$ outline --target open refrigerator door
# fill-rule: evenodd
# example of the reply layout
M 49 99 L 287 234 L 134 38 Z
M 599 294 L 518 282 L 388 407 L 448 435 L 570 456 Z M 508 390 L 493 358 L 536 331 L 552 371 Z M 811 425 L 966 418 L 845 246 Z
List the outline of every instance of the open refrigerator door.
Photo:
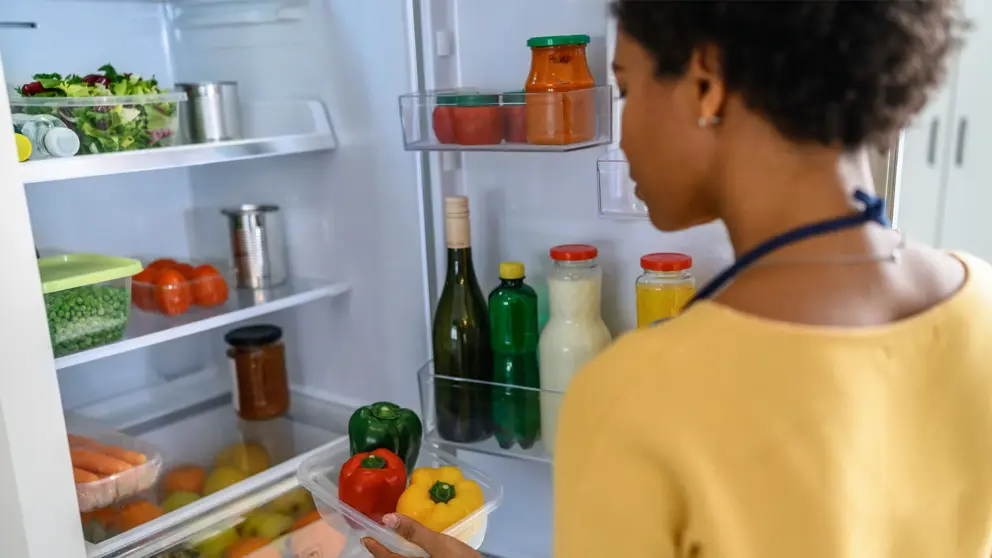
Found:
M 46 114 L 65 117 L 85 150 L 73 156 L 37 156 L 15 165 L 13 140 L 0 138 L 7 153 L 2 215 L 7 236 L 0 249 L 10 268 L 0 299 L 9 315 L 0 345 L 11 356 L 0 398 L 0 493 L 19 495 L 1 502 L 0 540 L 13 541 L 10 555 L 33 557 L 221 556 L 213 545 L 259 536 L 251 511 L 264 507 L 272 524 L 261 537 L 281 541 L 280 555 L 292 555 L 288 531 L 314 504 L 306 498 L 280 496 L 298 490 L 297 467 L 347 438 L 349 414 L 359 406 L 385 400 L 422 412 L 427 444 L 484 473 L 500 489 L 501 507 L 487 519 L 482 551 L 499 557 L 551 555 L 551 455 L 540 442 L 528 450 L 502 448 L 494 439 L 461 445 L 437 435 L 431 369 L 431 322 L 446 273 L 445 196 L 468 195 L 475 266 L 483 293 L 497 287 L 500 261 L 520 261 L 546 309 L 551 246 L 579 243 L 597 246 L 602 278 L 602 316 L 614 337 L 635 325 L 634 285 L 640 256 L 653 252 L 691 253 L 695 275 L 703 281 L 730 260 L 730 247 L 719 224 L 675 234 L 660 234 L 645 220 L 618 152 L 619 100 L 608 69 L 615 35 L 606 0 L 510 0 L 496 4 L 471 0 L 391 0 L 380 2 L 293 0 L 57 0 L 26 2 L 3 0 L 0 42 L 5 82 L 16 87 L 37 81 L 45 90 L 69 86 L 35 74 L 74 73 L 84 82 L 128 71 L 172 91 L 180 83 L 237 82 L 242 137 L 199 143 L 177 137 L 171 145 L 152 145 L 159 133 L 105 135 L 104 123 L 147 122 L 173 110 L 158 99 L 144 104 L 110 98 L 75 108 L 44 100 Z M 527 108 L 550 97 L 522 90 L 532 60 L 528 39 L 564 33 L 588 35 L 586 50 L 595 88 L 566 94 L 564 103 L 591 106 L 590 132 L 565 141 L 439 140 L 432 120 L 445 92 L 457 91 L 457 109 Z M 115 485 L 109 513 L 83 515 L 67 475 L 71 462 L 64 411 L 98 421 L 104 427 L 152 446 L 163 462 L 152 488 Z M 261 421 L 246 418 L 231 332 L 245 327 L 283 348 L 290 404 L 283 414 Z M 222 208 L 278 207 L 285 257 L 285 281 L 260 289 L 244 289 L 231 242 L 232 224 Z M 145 271 L 127 280 L 127 300 L 92 305 L 115 285 L 93 282 L 40 296 L 38 262 L 29 256 L 34 244 L 44 257 L 94 253 L 137 260 Z M 71 333 L 101 310 L 123 313 L 126 325 L 97 336 L 88 330 L 67 340 L 48 333 L 53 318 Z M 352 549 L 347 528 L 316 536 L 330 557 Z M 110 34 L 88 34 L 84 47 L 72 41 L 83 30 L 127 19 Z M 189 88 L 185 100 L 173 100 L 180 121 L 201 102 Z M 184 268 L 214 267 L 218 274 L 186 279 Z M 180 275 L 146 272 L 161 264 Z

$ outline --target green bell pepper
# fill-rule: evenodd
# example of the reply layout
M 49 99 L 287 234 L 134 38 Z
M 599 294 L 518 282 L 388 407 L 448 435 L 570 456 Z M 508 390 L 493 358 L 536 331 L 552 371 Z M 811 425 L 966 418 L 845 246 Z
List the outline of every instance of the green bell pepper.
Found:
M 419 417 L 412 411 L 388 402 L 379 402 L 357 409 L 350 418 L 348 428 L 351 455 L 381 449 L 388 449 L 402 459 L 409 475 L 413 470 L 419 455 L 423 430 Z

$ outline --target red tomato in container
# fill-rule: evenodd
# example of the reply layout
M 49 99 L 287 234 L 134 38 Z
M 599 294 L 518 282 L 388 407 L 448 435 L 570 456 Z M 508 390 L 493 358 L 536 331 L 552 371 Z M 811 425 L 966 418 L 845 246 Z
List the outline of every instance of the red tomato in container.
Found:
M 194 268 L 192 265 L 185 263 L 177 263 L 171 268 L 178 271 L 185 277 L 189 280 L 193 279 Z
M 155 300 L 159 311 L 167 315 L 178 315 L 187 311 L 193 301 L 193 296 L 191 284 L 180 272 L 173 269 L 166 269 L 159 272 L 155 282 L 156 287 Z
M 132 289 L 131 294 L 134 305 L 143 310 L 152 311 L 156 310 L 155 291 L 155 281 L 160 270 L 148 267 L 132 277 Z
M 145 269 L 166 269 L 174 267 L 177 263 L 176 260 L 165 258 L 152 261 Z
M 196 268 L 193 272 L 192 277 L 194 297 L 197 304 L 204 307 L 216 306 L 222 304 L 227 300 L 229 292 L 227 284 L 224 278 L 215 267 L 208 264 L 204 264 Z

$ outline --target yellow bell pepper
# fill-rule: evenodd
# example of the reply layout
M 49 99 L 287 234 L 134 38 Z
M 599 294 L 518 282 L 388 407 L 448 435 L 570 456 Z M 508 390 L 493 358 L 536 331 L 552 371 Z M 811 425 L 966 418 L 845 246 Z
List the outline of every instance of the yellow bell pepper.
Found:
M 481 487 L 475 482 L 465 478 L 457 467 L 446 466 L 438 468 L 418 468 L 410 475 L 410 484 L 400 497 L 396 509 L 397 513 L 410 517 L 436 532 L 441 532 L 481 507 L 484 499 Z

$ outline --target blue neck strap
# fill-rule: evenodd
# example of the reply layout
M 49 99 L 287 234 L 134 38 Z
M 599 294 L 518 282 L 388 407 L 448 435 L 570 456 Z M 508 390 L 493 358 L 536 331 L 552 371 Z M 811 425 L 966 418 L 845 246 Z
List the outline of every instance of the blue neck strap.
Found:
M 786 246 L 811 237 L 820 236 L 847 229 L 855 228 L 870 222 L 878 223 L 886 227 L 892 226 L 885 214 L 884 200 L 861 190 L 856 190 L 853 197 L 864 206 L 863 210 L 850 215 L 801 226 L 769 239 L 739 257 L 733 264 L 718 275 L 696 293 L 685 308 L 689 307 L 697 301 L 711 298 L 735 277 L 759 260 L 769 254 Z

